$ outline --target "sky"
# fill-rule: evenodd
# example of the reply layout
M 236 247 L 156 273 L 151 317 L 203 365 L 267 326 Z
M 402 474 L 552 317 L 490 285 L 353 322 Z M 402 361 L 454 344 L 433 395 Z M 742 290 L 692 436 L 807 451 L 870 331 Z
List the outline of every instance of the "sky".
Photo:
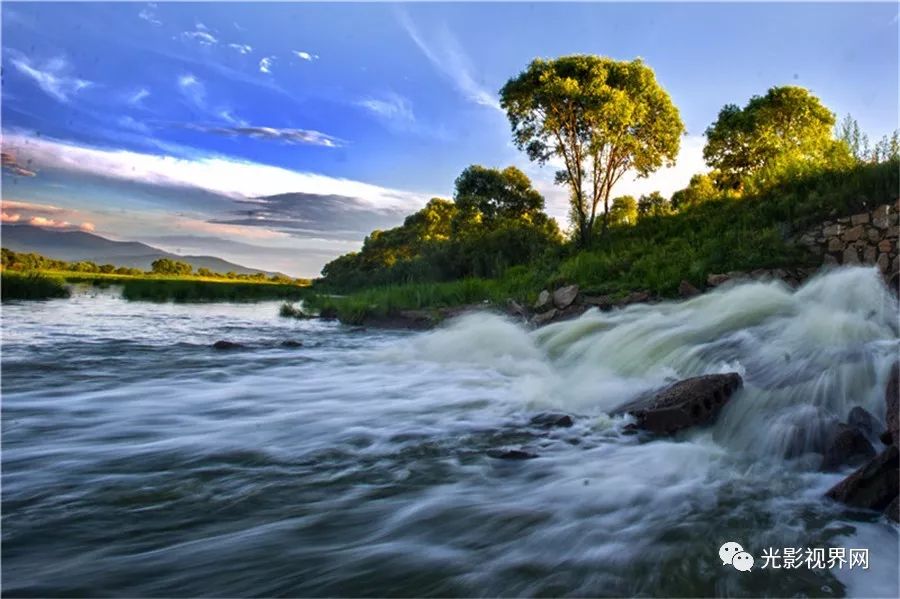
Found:
M 813 91 L 838 117 L 851 113 L 873 139 L 898 127 L 898 4 L 507 3 L 503 4 L 21 3 L 4 1 L 0 7 L 2 22 L 3 222 L 86 230 L 113 239 L 142 241 L 175 253 L 215 255 L 251 267 L 313 277 L 329 259 L 358 248 L 369 230 L 394 226 L 432 197 L 452 197 L 453 181 L 468 164 L 521 167 L 547 199 L 547 211 L 565 226 L 567 192 L 553 183 L 553 168 L 533 165 L 512 145 L 508 121 L 498 104 L 497 90 L 535 58 L 588 52 L 624 60 L 643 57 L 679 109 L 687 130 L 676 165 L 643 179 L 623 178 L 613 194 L 661 191 L 667 195 L 686 185 L 691 175 L 706 170 L 702 159 L 703 133 L 725 103 L 740 104 L 776 85 L 801 85 Z

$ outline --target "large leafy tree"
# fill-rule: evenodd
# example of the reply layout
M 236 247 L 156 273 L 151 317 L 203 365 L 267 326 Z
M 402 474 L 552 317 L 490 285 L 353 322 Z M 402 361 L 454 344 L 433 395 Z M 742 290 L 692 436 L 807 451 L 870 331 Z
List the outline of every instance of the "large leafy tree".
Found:
M 531 223 L 543 216 L 544 199 L 538 191 L 533 188 L 530 179 L 520 170 L 511 166 L 502 170 L 475 165 L 466 168 L 455 181 L 455 190 L 454 199 L 457 210 L 456 227 L 470 228 L 476 226 L 486 229 L 494 229 L 501 221 L 514 221 L 522 223 Z
M 629 225 L 633 225 L 637 222 L 638 212 L 637 200 L 632 195 L 624 195 L 616 198 L 612 201 L 609 213 L 609 226 Z
M 847 147 L 833 138 L 835 115 L 806 89 L 794 86 L 769 88 L 766 96 L 753 96 L 744 108 L 731 104 L 722 107 L 717 119 L 706 131 L 707 143 L 703 150 L 706 163 L 717 170 L 719 187 L 739 188 L 748 177 L 759 173 L 766 169 L 775 170 L 798 164 L 817 165 L 826 164 L 848 153 Z
M 536 59 L 521 73 L 507 82 L 501 91 L 501 105 L 507 113 L 516 145 L 527 153 L 531 160 L 543 164 L 555 158 L 564 166 L 556 173 L 556 181 L 569 186 L 573 219 L 581 245 L 587 244 L 596 218 L 598 205 L 603 205 L 603 230 L 608 224 L 610 194 L 615 184 L 629 170 L 640 176 L 646 176 L 665 164 L 673 164 L 684 128 L 678 111 L 668 94 L 658 83 L 652 70 L 640 60 L 620 61 L 593 55 L 569 55 L 552 60 Z

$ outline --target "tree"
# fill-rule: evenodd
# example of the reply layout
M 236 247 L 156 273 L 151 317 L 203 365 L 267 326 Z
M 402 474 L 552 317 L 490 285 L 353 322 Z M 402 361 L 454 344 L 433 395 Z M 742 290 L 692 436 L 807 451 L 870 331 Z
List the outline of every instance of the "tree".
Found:
M 161 258 L 151 262 L 151 272 L 154 274 L 177 275 L 189 275 L 192 271 L 192 266 L 187 263 L 167 258 Z
M 823 165 L 840 159 L 841 155 L 847 155 L 847 148 L 832 137 L 835 115 L 806 89 L 794 86 L 772 87 L 766 95 L 752 97 L 743 109 L 731 103 L 722 108 L 717 119 L 706 131 L 707 143 L 704 149 L 704 158 L 709 165 L 718 171 L 718 185 L 725 189 L 738 189 L 750 175 L 758 174 L 765 168 L 776 170 L 794 164 Z
M 501 105 L 507 113 L 516 145 L 538 164 L 544 164 L 554 157 L 562 161 L 565 167 L 556 173 L 556 182 L 569 185 L 573 218 L 579 241 L 583 246 L 589 242 L 599 203 L 603 205 L 603 230 L 608 226 L 609 200 L 614 184 L 629 170 L 642 177 L 675 160 L 684 126 L 677 110 L 668 94 L 657 82 L 653 71 L 638 59 L 629 62 L 591 55 L 571 55 L 551 60 L 535 59 L 522 73 L 507 82 L 501 90 Z
M 632 196 L 626 195 L 615 198 L 612 202 L 608 219 L 609 226 L 634 225 L 637 221 L 638 211 L 637 200 Z
M 656 191 L 646 195 L 642 195 L 638 201 L 637 211 L 639 219 L 644 219 L 650 217 L 655 217 L 664 216 L 672 213 L 671 205 L 660 192 Z
M 487 228 L 494 228 L 499 221 L 504 220 L 530 221 L 544 209 L 544 198 L 532 186 L 530 179 L 520 170 L 512 166 L 502 170 L 473 165 L 464 170 L 455 181 L 455 190 L 454 199 L 457 210 L 456 224 L 474 221 Z
M 858 161 L 866 161 L 870 160 L 871 152 L 868 137 L 861 129 L 857 121 L 848 113 L 837 127 L 835 132 L 837 139 L 845 143 L 852 156 Z
M 694 206 L 714 198 L 719 197 L 722 193 L 716 187 L 712 175 L 699 173 L 692 176 L 687 187 L 677 191 L 673 194 L 670 202 L 672 210 L 680 210 Z

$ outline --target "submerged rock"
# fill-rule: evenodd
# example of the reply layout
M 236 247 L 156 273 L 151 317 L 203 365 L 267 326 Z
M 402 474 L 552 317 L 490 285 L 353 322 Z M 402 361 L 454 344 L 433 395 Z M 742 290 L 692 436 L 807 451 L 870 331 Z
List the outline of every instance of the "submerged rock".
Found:
M 531 418 L 530 424 L 545 428 L 562 427 L 570 427 L 574 424 L 573 420 L 568 414 L 546 412 L 538 414 Z
M 579 287 L 576 285 L 570 285 L 557 289 L 553 294 L 553 303 L 556 308 L 562 310 L 570 306 L 574 302 L 578 295 L 579 291 Z
M 212 347 L 217 350 L 228 350 L 239 349 L 245 347 L 243 344 L 236 342 L 224 340 L 220 340 L 213 343 Z
M 885 419 L 887 430 L 885 434 L 889 436 L 889 440 L 884 443 L 890 443 L 896 446 L 900 443 L 900 362 L 895 362 L 892 367 L 885 393 L 886 414 Z
M 868 436 L 877 436 L 877 433 L 880 432 L 881 426 L 877 420 L 870 412 L 859 406 L 855 406 L 848 414 L 847 421 L 848 425 L 855 427 L 864 433 Z
M 716 418 L 721 408 L 730 398 L 735 391 L 742 386 L 742 378 L 736 373 L 699 376 L 683 380 L 654 393 L 623 404 L 611 412 L 612 415 L 627 413 L 632 415 L 636 420 L 636 427 L 658 434 L 672 434 L 686 428 L 710 423 Z
M 863 431 L 856 427 L 844 424 L 839 424 L 837 430 L 824 454 L 823 469 L 830 470 L 843 465 L 855 465 L 873 457 L 876 453 L 874 448 L 867 438 Z
M 491 449 L 493 450 L 488 450 L 487 455 L 492 458 L 507 460 L 522 460 L 533 459 L 539 457 L 538 455 L 524 450 L 518 449 L 500 450 L 502 449 Z
M 280 343 L 281 347 L 291 348 L 295 348 L 302 347 L 303 345 L 302 341 L 292 340 L 285 340 Z
M 889 446 L 886 450 L 858 469 L 842 481 L 833 487 L 826 493 L 827 497 L 854 507 L 883 511 L 897 498 L 900 491 L 900 453 L 896 446 Z
M 532 319 L 532 323 L 536 326 L 540 326 L 548 323 L 555 319 L 558 313 L 558 309 L 552 308 L 547 311 L 540 314 L 535 315 Z

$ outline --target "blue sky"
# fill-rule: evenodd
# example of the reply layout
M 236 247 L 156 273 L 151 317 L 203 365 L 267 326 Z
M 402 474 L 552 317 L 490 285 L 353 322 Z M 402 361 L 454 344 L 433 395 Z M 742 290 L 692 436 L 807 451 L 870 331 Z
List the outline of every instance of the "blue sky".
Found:
M 3 149 L 16 160 L 3 174 L 3 222 L 33 222 L 46 226 L 84 228 L 112 238 L 145 241 L 175 252 L 215 254 L 244 264 L 301 275 L 315 275 L 327 259 L 356 248 L 369 229 L 392 226 L 435 194 L 449 198 L 455 176 L 470 163 L 523 168 L 547 198 L 550 213 L 564 220 L 566 192 L 552 185 L 552 170 L 536 168 L 510 144 L 509 126 L 497 103 L 497 90 L 533 58 L 584 52 L 647 61 L 678 107 L 688 130 L 677 165 L 642 181 L 623 180 L 616 192 L 675 191 L 702 169 L 702 134 L 724 103 L 743 103 L 774 85 L 795 84 L 811 88 L 839 117 L 850 112 L 874 139 L 898 127 L 898 9 L 896 4 L 319 4 L 156 3 L 38 4 L 2 3 Z

